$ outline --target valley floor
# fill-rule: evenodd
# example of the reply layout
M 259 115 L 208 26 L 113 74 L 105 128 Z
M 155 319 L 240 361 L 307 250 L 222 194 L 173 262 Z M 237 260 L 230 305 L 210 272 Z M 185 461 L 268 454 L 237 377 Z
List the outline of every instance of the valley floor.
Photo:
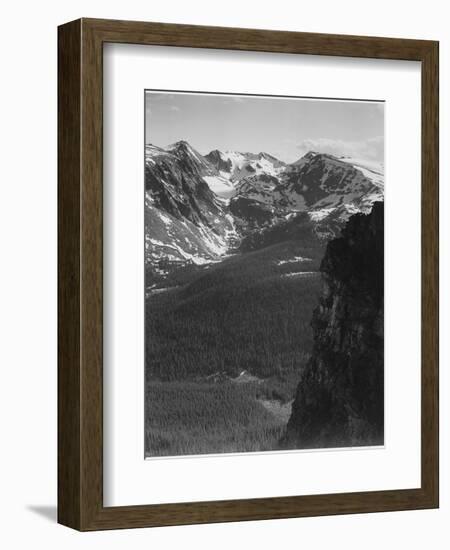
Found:
M 278 449 L 278 443 L 284 432 L 288 417 L 280 412 L 290 409 L 290 403 L 284 404 L 280 401 L 264 399 L 258 390 L 259 383 L 238 384 L 233 382 L 204 383 L 200 382 L 183 383 L 174 382 L 152 382 L 147 394 L 147 409 L 148 421 L 146 429 L 146 442 L 147 456 L 171 456 L 268 451 Z

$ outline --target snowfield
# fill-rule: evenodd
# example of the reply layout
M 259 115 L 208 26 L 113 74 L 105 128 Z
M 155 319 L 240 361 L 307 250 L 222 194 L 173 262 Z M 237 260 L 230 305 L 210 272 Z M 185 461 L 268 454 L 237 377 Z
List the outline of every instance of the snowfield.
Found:
M 209 188 L 217 195 L 222 198 L 227 199 L 231 198 L 236 192 L 236 191 L 230 180 L 222 176 L 203 176 L 204 181 L 208 184 Z
M 301 272 L 295 272 L 283 274 L 282 273 L 281 277 L 289 278 L 294 277 L 306 277 L 317 276 L 319 272 L 315 271 L 303 271 Z
M 306 262 L 310 262 L 313 260 L 312 259 L 299 256 L 294 256 L 292 259 L 282 260 L 277 261 L 276 264 L 277 266 L 293 263 Z

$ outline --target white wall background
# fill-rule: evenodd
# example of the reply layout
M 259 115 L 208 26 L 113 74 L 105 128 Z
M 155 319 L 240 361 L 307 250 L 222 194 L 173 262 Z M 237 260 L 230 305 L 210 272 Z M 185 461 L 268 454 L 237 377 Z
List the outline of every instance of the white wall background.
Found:
M 375 2 L 320 0 L 314 2 L 227 0 L 216 2 L 205 0 L 169 0 L 158 2 L 82 0 L 58 3 L 45 0 L 38 2 L 16 0 L 2 8 L 0 112 L 1 187 L 0 198 L 0 350 L 3 379 L 0 385 L 0 515 L 1 519 L 0 542 L 4 548 L 44 547 L 49 549 L 96 548 L 176 548 L 215 549 L 255 547 L 262 549 L 288 545 L 319 549 L 338 548 L 365 550 L 402 547 L 410 550 L 428 547 L 437 550 L 448 548 L 450 537 L 450 378 L 448 372 L 450 356 L 450 295 L 447 282 L 450 278 L 450 230 L 449 187 L 450 113 L 448 99 L 450 92 L 450 37 L 448 26 L 447 2 L 438 0 L 398 2 L 379 0 Z M 432 39 L 441 41 L 441 414 L 441 510 L 363 515 L 80 534 L 56 524 L 56 130 L 56 26 L 81 16 L 337 33 Z

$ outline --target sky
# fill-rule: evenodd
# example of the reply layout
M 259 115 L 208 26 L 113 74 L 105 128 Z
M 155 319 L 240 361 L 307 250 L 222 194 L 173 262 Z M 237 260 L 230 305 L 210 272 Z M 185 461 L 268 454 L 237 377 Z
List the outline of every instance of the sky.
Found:
M 378 162 L 384 161 L 384 102 L 287 98 L 271 96 L 246 96 L 191 93 L 155 92 L 147 91 L 145 95 L 146 141 L 162 148 L 179 140 L 186 140 L 198 151 L 204 155 L 214 149 L 256 153 L 267 152 L 286 162 L 293 162 L 311 150 L 342 156 L 350 156 Z

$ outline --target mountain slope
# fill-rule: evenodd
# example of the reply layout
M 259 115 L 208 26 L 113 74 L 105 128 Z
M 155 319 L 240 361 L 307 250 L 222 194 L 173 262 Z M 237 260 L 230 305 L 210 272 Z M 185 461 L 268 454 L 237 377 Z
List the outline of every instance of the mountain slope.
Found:
M 277 245 L 253 252 L 231 256 L 218 263 L 200 266 L 170 274 L 160 287 L 149 292 L 147 297 L 146 324 L 149 336 L 146 340 L 146 371 L 154 378 L 162 380 L 195 379 L 199 376 L 208 376 L 224 372 L 229 376 L 237 376 L 244 370 L 259 377 L 272 376 L 279 370 L 294 372 L 301 357 L 305 363 L 312 344 L 310 321 L 320 287 L 320 275 L 318 271 L 321 255 L 297 241 Z
M 374 202 L 383 200 L 383 174 L 374 170 L 361 167 L 329 155 L 310 152 L 299 160 L 287 166 L 276 175 L 260 174 L 241 179 L 237 187 L 237 192 L 230 202 L 230 209 L 237 219 L 237 223 L 241 230 L 245 232 L 264 228 L 284 220 L 293 213 L 307 211 L 319 237 L 323 239 L 333 238 L 351 215 L 357 212 L 369 212 Z
M 295 162 L 288 165 L 266 153 L 244 153 L 214 150 L 204 157 L 184 140 L 163 148 L 146 145 L 145 168 L 146 204 L 145 212 L 146 234 L 146 259 L 155 276 L 163 276 L 179 266 L 217 261 L 232 250 L 253 250 L 295 238 L 306 238 L 316 246 L 338 236 L 342 228 L 351 215 L 360 212 L 369 213 L 374 202 L 383 200 L 383 167 L 358 159 L 340 158 L 311 151 Z
M 298 161 L 290 166 L 285 175 L 286 194 L 297 194 L 302 195 L 308 209 L 318 209 L 332 205 L 336 206 L 345 203 L 351 203 L 367 193 L 379 189 L 364 175 L 361 170 L 343 160 L 327 154 L 309 154 L 305 162 Z
M 230 241 L 235 235 L 234 223 L 223 201 L 211 191 L 204 177 L 213 176 L 216 172 L 203 157 L 185 142 L 179 142 L 166 149 L 147 144 L 145 154 L 145 185 L 146 263 L 154 266 L 155 273 L 164 274 L 173 264 L 200 263 L 217 259 L 227 251 Z

